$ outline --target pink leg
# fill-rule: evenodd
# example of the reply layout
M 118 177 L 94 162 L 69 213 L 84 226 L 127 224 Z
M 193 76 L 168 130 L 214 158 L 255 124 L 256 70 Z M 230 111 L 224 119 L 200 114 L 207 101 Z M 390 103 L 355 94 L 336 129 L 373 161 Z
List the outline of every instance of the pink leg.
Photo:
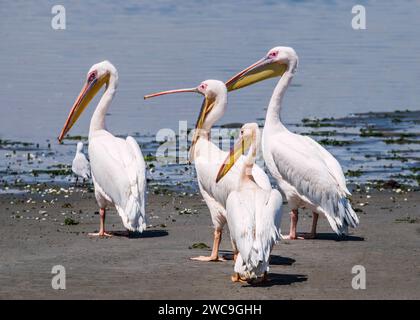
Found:
M 283 239 L 295 240 L 296 239 L 303 239 L 302 237 L 298 237 L 296 232 L 298 219 L 298 211 L 297 209 L 293 209 L 290 214 L 291 218 L 289 235 L 285 236 L 283 236 Z
M 218 256 L 219 247 L 221 242 L 222 235 L 222 231 L 220 230 L 215 230 L 214 233 L 214 241 L 211 255 L 209 256 L 201 256 L 190 258 L 192 260 L 208 262 L 210 261 L 215 262 L 221 261 L 225 261 L 226 260 Z
M 311 232 L 303 237 L 306 239 L 314 239 L 316 236 L 317 221 L 318 221 L 319 214 L 315 212 L 313 212 L 313 220 L 312 225 Z
M 105 208 L 101 208 L 100 211 L 100 229 L 98 233 L 89 233 L 89 236 L 109 237 L 113 236 L 110 234 L 105 232 L 105 219 L 106 213 Z

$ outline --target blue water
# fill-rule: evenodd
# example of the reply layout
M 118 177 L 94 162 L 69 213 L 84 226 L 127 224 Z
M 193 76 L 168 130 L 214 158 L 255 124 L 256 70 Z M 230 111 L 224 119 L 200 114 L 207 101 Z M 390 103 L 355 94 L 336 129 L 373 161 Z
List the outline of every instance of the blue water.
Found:
M 108 117 L 108 127 L 112 133 L 124 135 L 137 133 L 152 139 L 160 128 L 171 128 L 178 132 L 178 120 L 185 120 L 193 127 L 201 102 L 201 97 L 187 94 L 144 101 L 142 95 L 163 89 L 191 87 L 208 78 L 225 80 L 263 55 L 273 46 L 285 45 L 294 47 L 300 58 L 299 70 L 284 102 L 283 119 L 289 126 L 307 117 L 342 117 L 358 112 L 420 109 L 420 34 L 420 1 L 358 1 L 367 8 L 367 30 L 353 30 L 351 26 L 353 3 L 345 1 L 192 1 L 105 1 L 59 1 L 66 9 L 67 30 L 52 30 L 51 25 L 51 8 L 57 1 L 2 1 L 0 5 L 0 138 L 40 143 L 45 152 L 54 154 L 54 161 L 68 163 L 71 159 L 71 152 L 56 143 L 56 138 L 92 64 L 108 58 L 117 68 L 120 78 L 120 85 Z M 267 103 L 276 81 L 270 80 L 231 94 L 227 113 L 220 123 L 247 122 L 264 117 Z M 71 135 L 87 135 L 89 120 L 98 99 L 95 99 L 72 130 Z M 31 169 L 31 165 L 22 160 L 20 166 L 24 172 Z M 4 151 L 0 160 L 3 167 L 8 166 Z

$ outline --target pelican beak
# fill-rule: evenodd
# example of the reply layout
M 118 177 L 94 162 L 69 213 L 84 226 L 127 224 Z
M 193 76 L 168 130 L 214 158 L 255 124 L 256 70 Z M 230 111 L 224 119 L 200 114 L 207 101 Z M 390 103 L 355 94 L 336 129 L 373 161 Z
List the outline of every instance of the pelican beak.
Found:
M 107 73 L 98 78 L 95 78 L 91 81 L 86 83 L 82 89 L 75 102 L 70 112 L 64 125 L 58 138 L 58 141 L 61 143 L 65 136 L 75 123 L 97 93 L 103 85 L 109 82 L 110 75 L 111 74 Z
M 287 69 L 287 65 L 274 61 L 271 58 L 265 57 L 258 61 L 234 76 L 226 82 L 226 86 L 229 92 L 230 91 L 236 90 L 270 78 L 282 76 Z
M 182 93 L 187 92 L 200 93 L 197 88 L 186 88 L 188 89 L 183 89 L 169 90 L 146 95 L 144 97 L 145 100 L 151 98 L 155 97 L 169 94 Z
M 199 137 L 199 132 L 202 128 L 206 118 L 213 107 L 215 103 L 215 97 L 205 96 L 204 100 L 202 104 L 199 116 L 197 120 L 194 135 L 192 139 L 192 142 L 190 150 L 190 159 L 193 154 L 194 147 Z M 145 95 L 143 99 L 148 99 L 154 97 L 169 94 L 188 92 L 192 92 L 202 94 L 197 88 L 190 88 L 186 89 L 171 90 L 159 92 L 153 94 Z
M 215 97 L 211 97 L 205 96 L 201 108 L 200 113 L 197 120 L 194 133 L 192 140 L 192 142 L 189 153 L 189 158 L 192 159 L 194 158 L 194 147 L 200 136 L 200 131 L 203 127 L 205 120 L 210 112 L 214 106 L 215 102 Z
M 240 156 L 244 154 L 246 150 L 250 147 L 252 139 L 248 136 L 243 136 L 238 140 L 230 151 L 229 154 L 225 160 L 220 168 L 216 178 L 216 183 L 218 183 L 229 171 L 240 157 Z

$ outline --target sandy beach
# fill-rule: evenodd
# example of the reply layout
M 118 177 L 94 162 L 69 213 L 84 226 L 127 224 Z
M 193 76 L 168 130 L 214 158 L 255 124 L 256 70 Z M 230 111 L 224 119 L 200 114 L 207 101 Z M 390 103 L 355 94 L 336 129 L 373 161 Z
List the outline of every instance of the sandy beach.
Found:
M 420 299 L 420 227 L 419 192 L 397 192 L 393 190 L 353 192 L 352 200 L 361 220 L 360 227 L 341 240 L 333 234 L 325 219 L 319 220 L 319 238 L 313 240 L 281 241 L 272 251 L 270 282 L 260 287 L 231 283 L 230 276 L 233 271 L 233 262 L 205 263 L 190 261 L 189 257 L 208 253 L 208 248 L 191 248 L 195 244 L 211 245 L 212 228 L 209 213 L 200 195 L 180 193 L 149 194 L 148 200 L 149 228 L 142 235 L 132 234 L 128 237 L 123 233 L 122 224 L 114 209 L 109 211 L 106 224 L 116 234 L 110 239 L 90 239 L 86 233 L 97 230 L 99 225 L 98 209 L 92 193 L 83 188 L 55 190 L 0 195 L 0 223 L 2 227 L 0 237 L 0 299 L 11 299 L 177 299 Z M 351 272 L 353 265 L 363 265 L 366 270 L 366 290 L 354 290 L 350 284 L 353 276 Z M 66 290 L 53 290 L 51 284 L 53 265 L 63 265 L 66 270 Z M 298 231 L 309 231 L 311 216 L 306 212 L 301 212 Z M 221 246 L 224 254 L 232 254 L 227 227 Z M 281 229 L 288 231 L 288 208 L 285 204 Z

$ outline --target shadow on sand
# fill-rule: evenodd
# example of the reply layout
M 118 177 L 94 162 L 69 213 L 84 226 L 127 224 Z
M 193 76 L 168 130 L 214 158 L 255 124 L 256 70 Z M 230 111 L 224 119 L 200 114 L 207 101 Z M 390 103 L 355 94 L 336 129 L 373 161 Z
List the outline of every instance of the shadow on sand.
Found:
M 150 238 L 167 236 L 168 232 L 166 230 L 162 230 L 158 229 L 160 230 L 146 230 L 141 233 L 137 232 L 119 231 L 114 231 L 113 230 L 112 235 L 118 237 L 124 237 L 132 239 L 143 238 Z
M 291 266 L 296 260 L 292 258 L 275 255 L 270 255 L 270 265 L 282 265 Z
M 362 241 L 366 240 L 362 237 L 349 235 L 338 236 L 337 234 L 333 233 L 317 233 L 316 238 L 312 240 L 323 240 L 346 241 Z
M 275 255 L 270 255 L 270 265 L 284 265 L 289 266 L 293 264 L 296 260 L 292 258 Z M 233 261 L 233 252 L 228 250 L 222 250 L 218 251 L 220 252 L 224 259 Z
M 304 282 L 308 280 L 307 275 L 297 274 L 285 274 L 269 273 L 268 276 L 268 281 L 260 283 L 254 284 L 244 284 L 243 287 L 269 287 L 283 285 L 289 285 L 295 283 Z

